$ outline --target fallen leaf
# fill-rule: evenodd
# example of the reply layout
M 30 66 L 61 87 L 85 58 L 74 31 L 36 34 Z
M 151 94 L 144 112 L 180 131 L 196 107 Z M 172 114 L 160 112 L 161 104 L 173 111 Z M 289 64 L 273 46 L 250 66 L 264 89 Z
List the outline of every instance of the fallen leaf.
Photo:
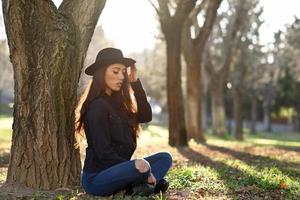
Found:
M 284 180 L 281 180 L 279 186 L 280 189 L 287 189 L 287 185 Z

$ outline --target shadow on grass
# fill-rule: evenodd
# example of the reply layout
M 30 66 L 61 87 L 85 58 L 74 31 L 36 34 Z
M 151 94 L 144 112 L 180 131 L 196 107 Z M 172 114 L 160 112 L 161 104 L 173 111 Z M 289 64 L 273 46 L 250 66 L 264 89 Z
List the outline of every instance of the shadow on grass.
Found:
M 299 153 L 300 153 L 300 147 L 293 147 L 282 145 L 273 145 L 274 147 L 284 150 L 289 151 L 293 151 Z
M 227 148 L 208 144 L 204 144 L 205 146 L 211 150 L 218 151 L 233 156 L 233 157 L 242 161 L 259 169 L 261 169 L 265 167 L 271 167 L 275 166 L 276 167 L 284 174 L 293 178 L 293 176 L 298 176 L 300 179 L 300 171 L 297 171 L 297 169 L 300 169 L 300 164 L 298 163 L 292 162 L 282 161 L 265 156 L 255 155 L 248 153 L 237 151 Z
M 274 195 L 284 195 L 279 192 L 279 187 L 278 183 L 273 183 L 267 180 L 262 180 L 264 179 L 254 176 L 234 167 L 232 167 L 222 162 L 218 161 L 214 161 L 208 157 L 198 152 L 193 150 L 194 149 L 180 147 L 178 149 L 179 153 L 188 159 L 193 163 L 202 164 L 200 165 L 208 166 L 215 170 L 218 174 L 219 178 L 223 180 L 226 187 L 230 190 L 230 195 L 232 191 L 234 194 L 241 188 L 254 185 L 264 190 L 275 191 Z

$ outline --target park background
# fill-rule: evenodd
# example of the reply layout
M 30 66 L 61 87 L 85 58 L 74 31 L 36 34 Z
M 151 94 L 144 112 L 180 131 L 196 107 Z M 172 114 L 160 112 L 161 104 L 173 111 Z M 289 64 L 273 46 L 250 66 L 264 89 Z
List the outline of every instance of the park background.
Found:
M 120 48 L 124 54 L 137 60 L 138 74 L 144 86 L 153 110 L 153 119 L 151 123 L 142 126 L 143 130 L 135 158 L 163 150 L 170 151 L 174 157 L 174 165 L 168 177 L 171 182 L 170 192 L 165 196 L 152 198 L 189 199 L 197 198 L 210 199 L 215 198 L 262 199 L 298 199 L 300 191 L 300 103 L 299 99 L 300 89 L 300 21 L 299 17 L 300 5 L 296 0 L 282 1 L 236 1 L 232 0 L 212 1 L 197 1 L 190 13 L 181 19 L 186 22 L 172 31 L 168 31 L 161 15 L 157 15 L 156 9 L 163 13 L 163 6 L 155 1 L 138 0 L 108 0 L 105 5 L 98 20 L 85 57 L 82 70 L 93 62 L 99 50 L 109 46 Z M 47 187 L 32 183 L 32 188 L 13 190 L 17 185 L 5 184 L 11 149 L 13 113 L 16 77 L 9 56 L 9 50 L 2 13 L 0 31 L 1 42 L 0 47 L 0 138 L 1 196 L 29 196 L 41 197 L 49 195 L 58 198 L 88 198 L 80 190 L 74 194 L 74 189 L 46 193 L 43 189 L 52 189 L 56 186 Z M 76 90 L 76 97 L 80 96 L 90 78 L 82 72 Z M 168 7 L 172 16 L 183 1 L 164 1 L 170 3 Z M 166 49 L 176 49 L 176 42 L 181 45 L 177 53 Z M 182 35 L 173 41 L 171 35 L 177 35 L 179 29 Z M 81 150 L 81 159 L 84 159 L 84 144 Z M 53 1 L 58 8 L 61 1 Z M 29 176 L 23 179 L 31 181 Z M 198 36 L 202 42 L 197 43 Z M 177 66 L 172 66 L 172 60 Z

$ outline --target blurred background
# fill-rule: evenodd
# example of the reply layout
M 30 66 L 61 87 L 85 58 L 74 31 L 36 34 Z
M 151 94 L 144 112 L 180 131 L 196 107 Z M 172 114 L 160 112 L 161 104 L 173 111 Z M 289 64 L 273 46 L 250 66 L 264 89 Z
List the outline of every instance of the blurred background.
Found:
M 138 76 L 142 82 L 153 110 L 153 121 L 143 126 L 143 134 L 139 141 L 137 150 L 132 158 L 137 158 L 159 151 L 169 151 L 173 154 L 174 165 L 168 176 L 171 181 L 170 192 L 171 199 L 200 199 L 204 196 L 208 199 L 217 199 L 225 196 L 236 199 L 300 199 L 300 57 L 300 0 L 198 0 L 190 13 L 184 16 L 184 7 L 191 1 L 169 0 L 107 0 L 99 19 L 89 46 L 78 86 L 77 95 L 81 95 L 91 77 L 84 74 L 84 69 L 94 61 L 99 50 L 108 47 L 120 48 L 125 56 L 137 59 Z M 9 59 L 9 51 L 1 11 L 0 18 L 0 186 L 6 178 L 11 146 L 14 98 L 14 77 L 13 68 Z M 182 17 L 186 23 L 180 25 L 177 20 Z M 178 41 L 181 41 L 181 48 L 174 50 Z M 58 7 L 62 1 L 54 0 L 54 4 Z M 84 160 L 84 148 L 80 157 Z M 178 12 L 178 18 L 172 17 Z M 179 31 L 182 35 L 176 38 Z
M 300 42 L 300 20 L 298 19 L 300 11 L 300 2 L 295 0 L 275 1 L 262 0 L 258 1 L 251 1 L 251 5 L 246 8 L 247 16 L 242 20 L 239 32 L 245 32 L 239 37 L 243 44 L 235 47 L 238 51 L 230 67 L 229 72 L 222 84 L 221 96 L 226 116 L 226 126 L 229 132 L 235 127 L 233 102 L 240 101 L 241 109 L 240 113 L 244 128 L 248 128 L 253 133 L 257 131 L 280 132 L 300 132 L 299 120 L 300 114 L 299 94 L 300 90 L 300 62 L 299 58 Z M 153 123 L 167 124 L 166 71 L 166 49 L 165 40 L 160 27 L 159 20 L 155 10 L 149 1 L 133 0 L 124 1 L 118 0 L 109 0 L 106 4 L 95 31 L 86 56 L 85 67 L 93 62 L 98 51 L 105 47 L 112 46 L 122 49 L 125 55 L 133 57 L 137 60 L 138 72 L 149 97 L 155 115 Z M 202 118 L 204 130 L 208 130 L 212 124 L 212 112 L 215 105 L 211 103 L 213 95 L 218 95 L 213 92 L 212 81 L 217 74 L 211 73 L 205 69 L 211 68 L 216 72 L 221 71 L 223 61 L 226 57 L 226 48 L 235 41 L 229 41 L 225 34 L 230 31 L 228 25 L 233 23 L 236 1 L 224 0 L 219 7 L 215 23 L 204 50 L 206 52 L 210 51 L 210 56 L 214 64 L 207 67 L 209 61 L 203 61 L 201 83 L 203 87 L 202 96 Z M 13 70 L 9 59 L 9 55 L 2 15 L 1 14 L 0 37 L 0 110 L 1 116 L 12 116 L 14 92 Z M 184 99 L 186 96 L 186 85 L 185 60 L 182 58 L 182 86 Z M 78 94 L 80 94 L 89 77 L 83 74 L 79 84 Z M 204 13 L 200 12 L 197 17 L 201 27 L 202 26 Z M 61 0 L 55 0 L 54 2 L 58 7 Z M 238 92 L 242 98 L 234 98 Z

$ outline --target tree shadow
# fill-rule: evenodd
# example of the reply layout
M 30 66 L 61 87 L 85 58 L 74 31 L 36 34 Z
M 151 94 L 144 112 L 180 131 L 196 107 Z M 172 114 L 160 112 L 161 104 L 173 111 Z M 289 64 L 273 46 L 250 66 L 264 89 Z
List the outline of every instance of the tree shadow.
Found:
M 268 180 L 263 179 L 245 172 L 237 168 L 233 167 L 230 166 L 222 162 L 218 161 L 214 161 L 208 157 L 190 148 L 184 147 L 179 147 L 178 149 L 179 153 L 190 161 L 190 162 L 199 164 L 213 168 L 218 174 L 221 180 L 222 179 L 223 180 L 225 185 L 230 191 L 234 192 L 233 190 L 238 184 L 239 188 L 241 188 L 254 185 L 259 188 L 266 190 L 266 188 L 269 190 L 278 190 L 278 183 L 275 183 Z
M 300 147 L 294 147 L 282 145 L 274 145 L 274 147 L 284 150 L 289 151 L 293 151 L 297 153 L 300 153 Z
M 242 161 L 259 169 L 261 169 L 265 167 L 271 167 L 275 166 L 276 167 L 284 174 L 291 177 L 296 176 L 300 177 L 300 171 L 297 171 L 297 169 L 300 169 L 300 164 L 298 163 L 292 162 L 282 161 L 265 156 L 255 155 L 248 153 L 233 150 L 229 148 L 207 144 L 203 144 L 211 150 L 217 151 L 233 156 L 233 157 Z

